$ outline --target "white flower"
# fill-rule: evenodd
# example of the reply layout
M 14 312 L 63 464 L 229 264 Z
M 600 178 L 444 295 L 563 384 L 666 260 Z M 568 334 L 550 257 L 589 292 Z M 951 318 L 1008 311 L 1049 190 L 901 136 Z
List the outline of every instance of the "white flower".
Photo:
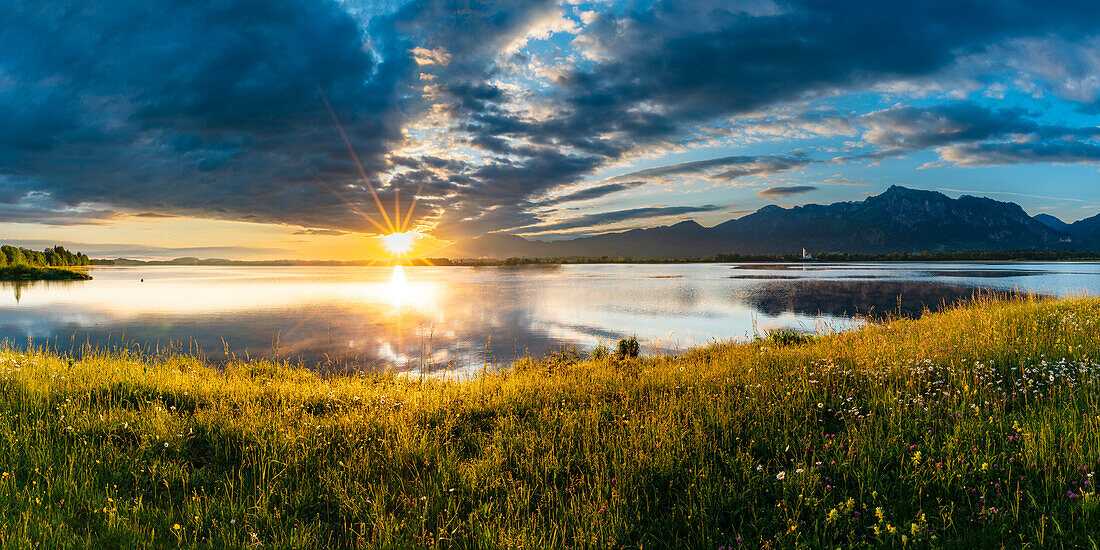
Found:
M 776 475 L 776 479 L 781 481 L 785 479 L 786 475 L 785 471 L 781 471 Z

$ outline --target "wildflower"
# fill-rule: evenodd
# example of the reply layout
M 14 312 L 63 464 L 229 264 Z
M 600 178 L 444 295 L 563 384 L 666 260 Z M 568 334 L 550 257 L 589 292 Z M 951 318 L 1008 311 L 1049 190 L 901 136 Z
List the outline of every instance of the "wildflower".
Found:
M 776 475 L 776 479 L 781 481 L 785 479 L 786 475 L 785 471 L 781 471 Z
M 181 528 L 180 524 L 176 523 L 178 524 L 173 524 L 173 530 L 177 530 L 177 531 L 181 529 Z

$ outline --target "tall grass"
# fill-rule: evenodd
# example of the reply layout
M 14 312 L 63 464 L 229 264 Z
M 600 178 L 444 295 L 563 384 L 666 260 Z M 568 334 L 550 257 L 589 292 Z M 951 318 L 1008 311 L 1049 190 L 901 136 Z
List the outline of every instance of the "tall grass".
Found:
M 6 547 L 64 547 L 507 548 L 968 547 L 1095 547 L 1100 516 L 1094 473 L 1100 465 L 1100 418 L 1098 378 L 1100 299 L 983 300 L 917 320 L 896 320 L 848 333 L 709 346 L 678 357 L 561 356 L 518 362 L 509 369 L 464 382 L 386 375 L 328 377 L 270 362 L 238 362 L 218 372 L 185 355 L 135 359 L 121 352 L 71 360 L 38 351 L 0 350 L 0 544 Z
M 12 266 L 0 266 L 0 281 L 75 280 L 87 280 L 93 278 L 86 272 L 86 268 L 55 267 L 45 266 L 16 265 Z

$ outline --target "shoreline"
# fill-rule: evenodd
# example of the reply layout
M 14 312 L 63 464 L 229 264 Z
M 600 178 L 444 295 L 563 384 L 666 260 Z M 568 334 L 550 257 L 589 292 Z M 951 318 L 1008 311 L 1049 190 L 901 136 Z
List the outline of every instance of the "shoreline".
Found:
M 66 267 L 40 266 L 31 266 L 20 265 L 0 267 L 0 282 L 21 282 L 75 280 L 89 280 L 93 278 L 84 270 L 78 270 Z

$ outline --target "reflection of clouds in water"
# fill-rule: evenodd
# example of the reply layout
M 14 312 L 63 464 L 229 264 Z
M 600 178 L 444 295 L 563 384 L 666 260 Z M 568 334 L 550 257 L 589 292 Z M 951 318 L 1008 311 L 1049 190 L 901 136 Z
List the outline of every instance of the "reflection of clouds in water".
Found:
M 98 345 L 123 339 L 150 347 L 194 339 L 214 361 L 223 357 L 223 337 L 235 356 L 278 356 L 315 365 L 354 365 L 458 373 L 476 371 L 488 360 L 500 365 L 527 354 L 540 355 L 568 346 L 612 345 L 620 338 L 636 334 L 649 350 L 674 351 L 719 340 L 751 336 L 753 331 L 790 326 L 812 331 L 822 323 L 841 329 L 859 324 L 845 316 L 857 312 L 896 310 L 900 295 L 903 313 L 918 314 L 923 307 L 970 296 L 976 286 L 1021 284 L 1055 293 L 1100 287 L 1100 267 L 1095 264 L 1018 264 L 1010 267 L 964 264 L 847 265 L 765 271 L 769 266 L 737 266 L 741 273 L 724 264 L 683 265 L 575 265 L 540 268 L 369 267 L 365 268 L 273 268 L 179 267 L 94 270 L 95 281 L 64 284 L 5 285 L 0 301 L 0 336 L 18 344 L 51 338 L 67 349 L 70 342 Z M 993 270 L 1013 275 L 998 278 L 957 276 L 968 272 Z M 956 275 L 951 281 L 931 277 L 933 271 Z M 1019 275 L 1041 270 L 1042 276 Z
M 826 314 L 839 317 L 857 315 L 887 315 L 896 314 L 912 317 L 921 315 L 926 309 L 934 311 L 957 304 L 989 290 L 983 287 L 954 285 L 921 281 L 867 280 L 834 279 L 824 280 L 775 281 L 762 283 L 746 292 L 745 300 L 761 312 L 773 315 L 790 312 L 811 315 Z

